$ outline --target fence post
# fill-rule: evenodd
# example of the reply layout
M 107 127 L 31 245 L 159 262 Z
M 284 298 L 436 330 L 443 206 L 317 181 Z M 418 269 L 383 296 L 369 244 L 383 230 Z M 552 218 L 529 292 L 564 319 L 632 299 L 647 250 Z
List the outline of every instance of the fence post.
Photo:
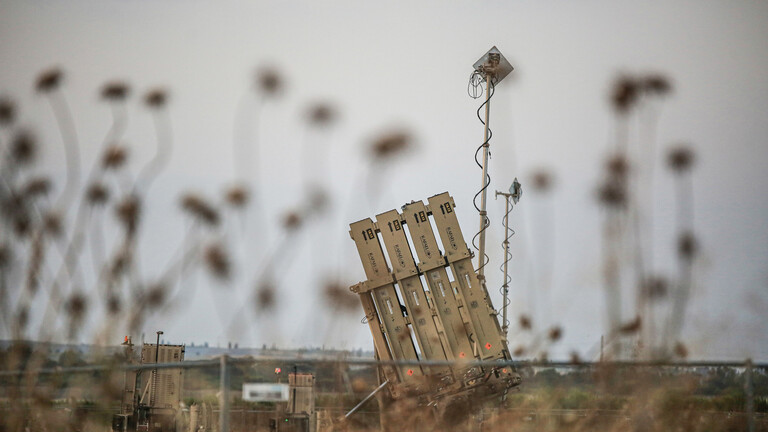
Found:
M 220 357 L 220 375 L 219 408 L 220 415 L 219 416 L 219 432 L 229 432 L 229 395 L 228 397 L 229 383 L 227 365 L 228 356 L 225 354 Z
M 754 413 L 754 404 L 753 379 L 753 365 L 751 359 L 747 359 L 745 367 L 745 408 L 747 419 L 747 432 L 755 432 Z

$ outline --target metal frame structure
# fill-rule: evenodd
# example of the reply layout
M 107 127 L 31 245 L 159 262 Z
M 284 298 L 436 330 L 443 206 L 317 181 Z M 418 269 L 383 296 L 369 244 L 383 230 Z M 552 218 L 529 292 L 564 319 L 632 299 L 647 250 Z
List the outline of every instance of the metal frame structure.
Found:
M 420 200 L 402 206 L 402 212 L 392 210 L 376 215 L 376 222 L 368 218 L 350 224 L 350 236 L 355 241 L 367 279 L 351 287 L 360 297 L 373 338 L 378 359 L 382 361 L 382 373 L 393 399 L 399 399 L 408 395 L 419 395 L 427 404 L 449 403 L 452 398 L 470 393 L 476 396 L 502 395 L 510 388 L 520 384 L 522 378 L 508 365 L 501 366 L 475 365 L 473 361 L 505 362 L 511 359 L 484 282 L 476 273 L 471 261 L 473 256 L 465 241 L 456 216 L 454 199 L 446 192 L 429 198 L 427 206 Z M 433 226 L 434 221 L 444 254 L 440 249 Z

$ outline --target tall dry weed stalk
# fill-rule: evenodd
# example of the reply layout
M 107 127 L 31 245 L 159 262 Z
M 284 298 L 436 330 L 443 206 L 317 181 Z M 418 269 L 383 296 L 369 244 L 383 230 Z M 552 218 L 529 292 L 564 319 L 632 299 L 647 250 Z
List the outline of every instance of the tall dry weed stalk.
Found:
M 276 292 L 279 286 L 277 275 L 289 265 L 288 256 L 311 221 L 325 209 L 330 199 L 326 184 L 315 182 L 316 189 L 306 190 L 305 204 L 287 211 L 280 224 L 284 237 L 278 246 L 267 246 L 262 261 L 253 270 L 252 257 L 232 253 L 238 246 L 229 241 L 238 235 L 227 221 L 233 212 L 250 213 L 261 195 L 251 193 L 264 186 L 257 181 L 260 164 L 251 156 L 258 153 L 258 140 L 249 131 L 235 143 L 235 178 L 218 202 L 190 192 L 180 199 L 180 210 L 189 219 L 189 230 L 172 257 L 158 257 L 141 247 L 145 224 L 151 224 L 144 206 L 173 156 L 173 135 L 169 112 L 173 105 L 167 89 L 150 89 L 137 101 L 130 85 L 122 81 L 108 81 L 98 90 L 101 101 L 112 113 L 112 122 L 89 169 L 83 172 L 84 163 L 74 119 L 66 98 L 66 73 L 57 67 L 41 73 L 35 83 L 35 91 L 50 104 L 60 135 L 59 141 L 46 137 L 42 139 L 18 121 L 16 101 L 6 97 L 0 98 L 0 296 L 0 339 L 14 341 L 8 357 L 3 356 L 1 369 L 24 370 L 25 377 L 10 417 L 3 415 L 2 428 L 43 427 L 35 421 L 52 407 L 54 396 L 38 392 L 46 379 L 35 372 L 48 365 L 51 354 L 45 350 L 45 342 L 80 342 L 89 334 L 97 346 L 111 345 L 120 334 L 140 335 L 152 315 L 174 311 L 191 293 L 183 291 L 186 281 L 198 271 L 208 272 L 217 283 L 249 285 L 253 302 L 245 305 L 256 318 L 271 314 L 274 321 L 281 304 Z M 150 115 L 155 130 L 155 153 L 146 164 L 132 160 L 134 145 L 125 141 L 130 106 L 142 104 L 141 115 Z M 252 105 L 261 109 L 264 100 L 279 99 L 285 90 L 285 78 L 277 68 L 262 68 L 256 75 L 256 90 L 262 101 Z M 220 325 L 232 340 L 242 336 L 243 328 L 257 327 L 259 323 L 231 321 L 236 296 L 230 291 L 230 304 L 218 305 Z M 310 106 L 305 121 L 309 128 L 322 129 L 332 124 L 338 113 L 330 104 L 320 102 Z M 329 281 L 320 294 L 346 314 L 353 295 Z M 56 145 L 64 151 L 65 177 L 58 177 L 39 161 L 42 152 L 55 151 Z M 139 262 L 169 262 L 161 271 L 141 269 Z M 23 355 L 26 340 L 37 341 L 40 348 Z M 239 127 L 258 130 L 250 114 Z M 320 147 L 314 153 L 322 157 L 328 150 Z M 105 404 L 115 400 L 114 395 L 105 394 Z M 243 217 L 244 224 L 254 218 Z
M 691 286 L 690 264 L 693 259 L 692 253 L 685 257 L 678 251 L 682 249 L 693 250 L 693 197 L 692 183 L 688 174 L 693 156 L 692 148 L 672 150 L 665 166 L 675 174 L 676 204 L 678 215 L 677 227 L 679 239 L 677 249 L 682 267 L 675 281 L 670 281 L 670 277 L 658 273 L 655 257 L 657 253 L 654 209 L 657 166 L 663 162 L 657 153 L 655 140 L 660 101 L 673 91 L 669 79 L 659 74 L 636 76 L 624 75 L 615 80 L 610 99 L 615 115 L 616 139 L 605 162 L 603 179 L 597 190 L 597 198 L 604 210 L 603 233 L 603 271 L 610 353 L 612 359 L 669 359 L 680 356 L 685 350 L 680 337 Z M 639 133 L 631 133 L 635 118 L 639 118 Z M 634 316 L 625 314 L 629 303 L 635 309 Z M 640 136 L 639 142 L 632 143 L 629 136 Z

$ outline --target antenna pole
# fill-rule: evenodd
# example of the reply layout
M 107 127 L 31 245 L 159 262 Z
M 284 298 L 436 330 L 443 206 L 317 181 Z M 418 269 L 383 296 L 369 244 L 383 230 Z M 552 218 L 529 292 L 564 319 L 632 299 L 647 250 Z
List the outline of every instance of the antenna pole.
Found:
M 473 64 L 474 71 L 470 77 L 469 86 L 479 89 L 481 81 L 476 80 L 480 76 L 486 82 L 485 91 L 486 97 L 484 102 L 485 110 L 483 153 L 481 188 L 473 200 L 479 212 L 480 220 L 479 230 L 472 242 L 477 238 L 478 260 L 477 277 L 485 287 L 485 271 L 484 267 L 487 263 L 485 250 L 486 242 L 485 230 L 488 228 L 489 222 L 487 215 L 487 190 L 490 185 L 490 178 L 488 172 L 488 163 L 491 132 L 489 128 L 490 114 L 490 102 L 495 86 L 509 74 L 514 69 L 495 46 Z M 469 95 L 474 98 L 478 97 L 476 92 Z M 477 202 L 478 193 L 480 196 L 480 203 Z M 477 162 L 477 151 L 474 158 Z
M 510 201 L 511 196 L 507 194 L 505 194 L 505 239 L 504 241 L 505 257 L 503 264 L 504 281 L 503 288 L 503 331 L 505 339 L 508 343 L 508 316 L 507 314 L 509 302 L 508 296 L 509 284 L 508 268 L 509 258 L 509 227 Z
M 504 224 L 505 232 L 503 244 L 504 251 L 503 272 L 504 274 L 502 287 L 503 301 L 502 329 L 505 340 L 507 340 L 509 323 L 507 314 L 509 302 L 508 298 L 509 284 L 509 279 L 508 264 L 510 260 L 510 250 L 509 220 L 509 216 L 511 212 L 511 205 L 510 201 L 513 197 L 513 193 L 507 193 L 496 191 L 495 194 L 496 199 L 500 195 L 505 197 L 505 211 Z
M 488 174 L 489 144 L 489 124 L 491 79 L 493 79 L 493 74 L 489 73 L 485 76 L 486 82 L 485 121 L 484 130 L 483 158 L 482 171 L 481 191 L 480 212 L 479 244 L 478 249 L 478 276 L 483 282 L 485 279 L 484 275 L 485 257 L 485 233 L 487 222 L 486 200 L 487 194 L 487 189 L 489 185 L 485 185 Z

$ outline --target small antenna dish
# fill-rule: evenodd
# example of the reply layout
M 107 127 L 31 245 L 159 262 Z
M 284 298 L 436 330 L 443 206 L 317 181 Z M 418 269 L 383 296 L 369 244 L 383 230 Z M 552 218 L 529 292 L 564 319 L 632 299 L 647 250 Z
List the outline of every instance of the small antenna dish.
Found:
M 476 71 L 485 79 L 486 79 L 490 76 L 495 85 L 505 78 L 508 74 L 514 70 L 512 66 L 496 47 L 494 45 L 490 50 L 481 57 L 473 66 Z
M 520 183 L 519 183 L 517 178 L 515 178 L 512 184 L 509 189 L 509 193 L 510 195 L 513 200 L 514 204 L 518 203 L 521 197 L 522 193 L 522 188 Z

